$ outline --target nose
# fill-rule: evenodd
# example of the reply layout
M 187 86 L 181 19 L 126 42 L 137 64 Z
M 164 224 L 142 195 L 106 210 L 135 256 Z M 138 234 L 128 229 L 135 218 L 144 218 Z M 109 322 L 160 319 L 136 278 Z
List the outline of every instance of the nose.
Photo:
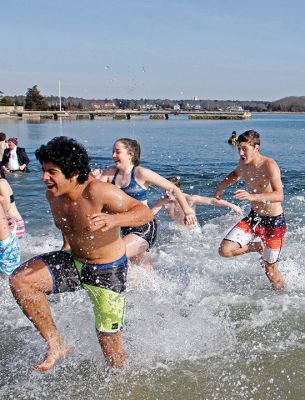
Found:
M 48 172 L 44 171 L 43 170 L 42 179 L 44 182 L 48 180 L 50 175 L 49 174 Z

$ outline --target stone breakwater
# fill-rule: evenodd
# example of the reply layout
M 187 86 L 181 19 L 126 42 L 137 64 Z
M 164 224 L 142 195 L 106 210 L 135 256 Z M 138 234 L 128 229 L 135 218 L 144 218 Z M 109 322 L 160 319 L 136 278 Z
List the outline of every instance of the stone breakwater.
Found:
M 165 120 L 169 119 L 173 116 L 178 116 L 187 115 L 190 120 L 198 120 L 202 119 L 209 120 L 239 120 L 251 118 L 251 113 L 246 111 L 236 111 L 238 112 L 231 111 L 227 112 L 223 111 L 185 111 L 163 110 L 154 111 L 124 110 L 99 110 L 89 111 L 24 111 L 18 112 L 0 113 L 1 118 L 9 118 L 25 120 L 33 120 L 37 121 L 45 119 L 55 119 L 53 120 L 65 119 L 69 120 L 84 119 L 94 120 L 96 118 L 124 119 L 129 120 L 141 116 L 145 116 L 148 118 L 155 120 Z

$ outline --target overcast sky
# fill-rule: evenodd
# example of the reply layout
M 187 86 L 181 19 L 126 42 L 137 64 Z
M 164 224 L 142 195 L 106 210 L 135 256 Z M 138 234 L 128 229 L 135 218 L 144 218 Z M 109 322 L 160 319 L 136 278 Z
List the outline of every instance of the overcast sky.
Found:
M 228 0 L 154 0 L 107 0 L 11 0 L 1 2 L 0 30 L 1 34 L 0 59 L 0 89 L 5 95 L 25 94 L 26 90 L 36 84 L 43 95 L 58 94 L 58 83 L 60 79 L 62 96 L 75 96 L 87 98 L 156 98 L 189 99 L 196 96 L 200 99 L 273 100 L 292 95 L 300 96 L 305 95 L 305 22 L 305 1 L 257 0 L 252 2 Z

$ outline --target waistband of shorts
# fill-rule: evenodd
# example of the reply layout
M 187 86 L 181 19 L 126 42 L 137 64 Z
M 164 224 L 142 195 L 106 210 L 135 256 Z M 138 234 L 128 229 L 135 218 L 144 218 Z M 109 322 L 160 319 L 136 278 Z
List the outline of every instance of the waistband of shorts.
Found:
M 119 266 L 120 265 L 127 262 L 127 257 L 125 253 L 122 257 L 112 262 L 103 264 L 96 264 L 84 262 L 80 261 L 81 260 L 74 259 L 74 261 L 76 261 L 84 265 L 95 267 L 101 269 L 107 269 Z
M 255 217 L 259 218 L 263 221 L 268 220 L 275 220 L 284 217 L 284 213 L 282 212 L 281 214 L 274 216 L 266 216 L 268 215 L 262 216 L 255 211 L 256 210 L 251 209 L 248 215 L 248 217 Z

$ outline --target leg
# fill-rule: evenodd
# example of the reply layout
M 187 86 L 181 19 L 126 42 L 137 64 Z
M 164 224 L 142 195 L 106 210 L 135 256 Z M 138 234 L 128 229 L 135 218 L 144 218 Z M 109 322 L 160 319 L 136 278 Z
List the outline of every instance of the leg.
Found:
M 225 239 L 221 242 L 221 244 L 219 248 L 219 255 L 223 257 L 229 257 L 236 256 L 244 254 L 251 252 L 257 252 L 261 254 L 262 254 L 264 248 L 262 242 L 251 242 L 241 247 L 238 243 Z
M 42 260 L 36 259 L 31 259 L 16 270 L 10 279 L 11 290 L 17 302 L 26 316 L 30 319 L 47 343 L 48 349 L 44 362 L 35 366 L 33 370 L 42 371 L 46 371 L 53 367 L 56 361 L 66 356 L 69 350 L 61 338 L 53 320 L 48 302 L 45 293 L 52 291 L 53 282 L 49 270 Z
M 124 366 L 126 356 L 123 350 L 122 345 L 121 332 L 110 334 L 103 334 L 99 333 L 97 334 L 98 340 L 102 348 L 105 357 L 111 366 L 120 368 Z
M 125 243 L 126 247 L 126 253 L 127 257 L 131 262 L 141 266 L 149 272 L 153 270 L 151 259 L 148 252 L 147 253 L 148 248 L 148 244 L 146 240 L 136 235 L 131 233 L 124 237 L 123 239 Z
M 283 289 L 285 285 L 284 279 L 280 272 L 279 272 L 277 263 L 270 264 L 266 262 L 264 262 L 265 273 L 269 280 L 272 285 L 273 289 L 278 290 Z

